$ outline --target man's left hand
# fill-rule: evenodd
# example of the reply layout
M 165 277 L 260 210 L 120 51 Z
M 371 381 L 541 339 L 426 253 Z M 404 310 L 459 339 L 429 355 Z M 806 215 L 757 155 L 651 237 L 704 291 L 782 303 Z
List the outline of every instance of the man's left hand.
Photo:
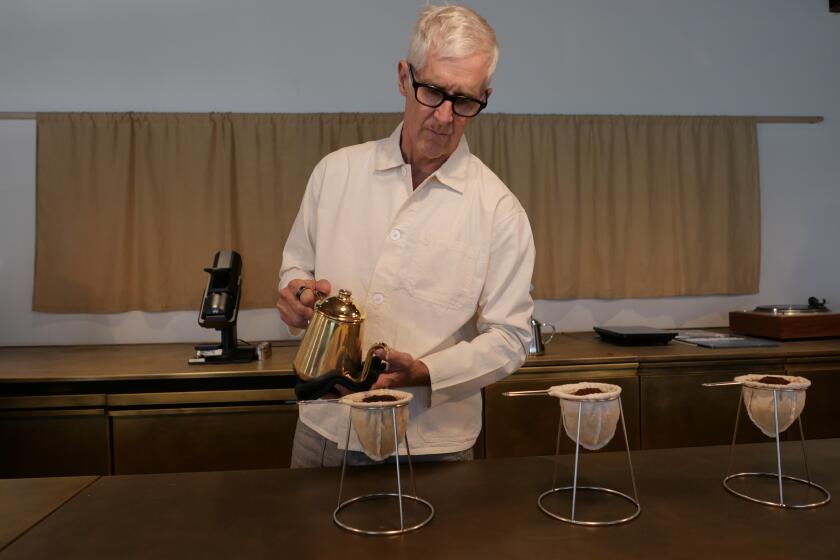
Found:
M 371 389 L 379 389 L 415 386 L 430 386 L 430 376 L 428 368 L 422 361 L 414 359 L 410 354 L 392 349 L 381 349 L 376 351 L 376 355 L 387 363 L 387 367 L 379 376 Z

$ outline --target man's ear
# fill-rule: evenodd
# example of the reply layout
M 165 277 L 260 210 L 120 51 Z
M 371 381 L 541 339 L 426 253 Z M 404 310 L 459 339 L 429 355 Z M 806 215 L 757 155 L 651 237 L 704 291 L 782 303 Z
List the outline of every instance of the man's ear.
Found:
M 408 72 L 408 64 L 405 59 L 401 59 L 398 63 L 398 76 L 397 74 L 398 82 L 398 87 L 400 92 L 402 96 L 406 97 L 408 94 L 408 83 L 409 79 Z
M 485 91 L 485 100 L 483 101 L 487 102 L 489 99 L 493 91 L 493 88 L 487 88 Z

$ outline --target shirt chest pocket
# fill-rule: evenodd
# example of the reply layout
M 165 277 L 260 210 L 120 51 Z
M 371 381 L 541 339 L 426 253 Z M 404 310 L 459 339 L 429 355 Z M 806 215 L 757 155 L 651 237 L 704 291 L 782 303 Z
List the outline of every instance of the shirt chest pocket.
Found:
M 405 271 L 407 289 L 413 298 L 431 303 L 450 309 L 474 308 L 477 303 L 481 286 L 479 254 L 477 248 L 455 240 L 425 236 L 414 243 L 407 254 Z

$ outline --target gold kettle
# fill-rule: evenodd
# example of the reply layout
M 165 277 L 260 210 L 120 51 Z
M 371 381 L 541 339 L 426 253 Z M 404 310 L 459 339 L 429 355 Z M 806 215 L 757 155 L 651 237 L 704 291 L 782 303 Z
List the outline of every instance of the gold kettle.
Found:
M 374 351 L 380 348 L 388 349 L 384 343 L 377 343 L 370 347 L 363 363 L 361 355 L 364 315 L 353 302 L 349 290 L 340 289 L 337 296 L 327 298 L 321 292 L 316 292 L 317 301 L 314 308 L 314 314 L 304 335 L 293 363 L 293 368 L 299 379 L 305 382 L 314 381 L 338 374 L 356 383 L 363 383 L 369 375 Z

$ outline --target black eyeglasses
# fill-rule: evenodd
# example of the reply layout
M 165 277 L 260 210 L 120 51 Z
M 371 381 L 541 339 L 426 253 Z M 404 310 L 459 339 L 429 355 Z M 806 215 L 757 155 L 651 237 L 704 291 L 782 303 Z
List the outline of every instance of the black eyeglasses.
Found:
M 464 117 L 471 117 L 475 116 L 487 106 L 487 102 L 466 96 L 449 94 L 443 89 L 437 86 L 420 82 L 415 79 L 413 66 L 409 65 L 410 76 L 413 87 L 415 91 L 415 97 L 418 102 L 427 107 L 437 108 L 446 101 L 451 101 L 452 105 L 452 109 L 455 114 Z

